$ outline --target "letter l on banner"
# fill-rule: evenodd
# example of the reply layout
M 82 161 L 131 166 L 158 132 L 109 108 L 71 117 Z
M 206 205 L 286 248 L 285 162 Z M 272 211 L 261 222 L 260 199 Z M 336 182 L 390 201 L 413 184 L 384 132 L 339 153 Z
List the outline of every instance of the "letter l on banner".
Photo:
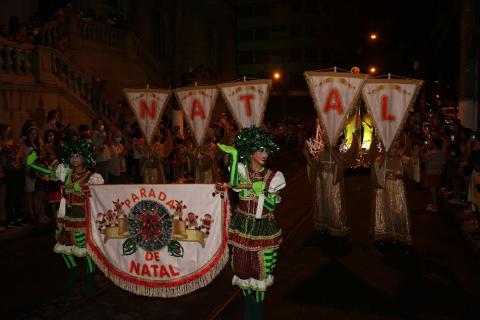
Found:
M 381 140 L 387 152 L 389 151 L 392 144 L 396 137 L 402 130 L 409 111 L 413 106 L 419 91 L 424 81 L 418 80 L 384 79 L 368 79 L 365 84 L 362 91 L 362 95 L 368 111 L 372 116 L 375 125 L 377 134 Z

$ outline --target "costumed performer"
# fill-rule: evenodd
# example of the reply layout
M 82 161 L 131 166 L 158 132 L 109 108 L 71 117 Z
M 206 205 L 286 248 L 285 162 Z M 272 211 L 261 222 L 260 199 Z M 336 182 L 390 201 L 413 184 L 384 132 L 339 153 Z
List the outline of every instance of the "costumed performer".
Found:
M 231 218 L 229 228 L 229 242 L 232 246 L 232 267 L 234 274 L 231 284 L 239 286 L 243 290 L 245 301 L 245 319 L 261 319 L 263 315 L 263 302 L 267 288 L 273 284 L 273 277 L 272 273 L 276 265 L 277 257 L 277 251 L 282 241 L 282 230 L 275 219 L 274 212 L 276 206 L 280 201 L 279 191 L 286 186 L 285 178 L 280 171 L 274 171 L 266 168 L 266 162 L 270 154 L 278 150 L 278 146 L 273 142 L 270 136 L 255 126 L 242 129 L 236 140 L 235 147 L 218 144 L 221 150 L 231 155 L 232 162 L 230 168 L 230 185 L 239 195 L 239 204 Z
M 371 169 L 374 186 L 373 202 L 372 209 L 372 230 L 376 241 L 380 241 L 391 240 L 395 243 L 400 242 L 405 245 L 410 246 L 412 242 L 411 233 L 411 225 L 407 201 L 404 179 L 405 175 L 410 172 L 412 159 L 404 156 L 404 150 L 397 140 L 392 146 L 389 152 L 378 155 L 372 165 Z
M 51 180 L 57 180 L 61 182 L 62 199 L 61 199 L 57 217 L 57 225 L 55 233 L 55 237 L 57 242 L 54 247 L 54 251 L 62 256 L 68 270 L 68 278 L 66 284 L 67 293 L 72 289 L 79 275 L 76 258 L 85 258 L 86 270 L 86 274 L 84 288 L 84 294 L 89 295 L 92 291 L 95 284 L 95 267 L 91 257 L 87 255 L 86 242 L 86 238 L 85 199 L 89 184 L 104 184 L 102 176 L 91 171 L 95 164 L 95 149 L 94 145 L 82 139 L 76 140 L 63 146 L 61 150 L 61 163 L 55 168 L 49 168 L 43 167 L 35 163 L 38 157 L 36 153 L 32 152 L 27 159 L 27 165 L 36 170 L 44 174 L 49 176 Z
M 217 162 L 217 148 L 215 142 L 215 135 L 212 129 L 208 129 L 206 141 L 203 145 L 197 148 L 195 154 L 195 171 L 194 175 L 196 184 L 202 184 L 215 183 L 221 180 L 219 172 L 219 166 Z
M 345 198 L 344 175 L 345 168 L 354 162 L 354 155 L 356 155 L 358 148 L 358 144 L 356 139 L 353 135 L 351 145 L 345 153 L 341 154 L 334 148 L 327 145 L 324 138 L 325 130 L 321 128 L 319 119 L 317 117 L 315 137 L 307 139 L 304 150 L 304 154 L 307 160 L 307 166 L 308 180 L 314 186 L 313 197 L 313 221 L 315 230 L 321 233 L 327 233 L 333 236 L 347 236 L 349 229 L 347 222 Z

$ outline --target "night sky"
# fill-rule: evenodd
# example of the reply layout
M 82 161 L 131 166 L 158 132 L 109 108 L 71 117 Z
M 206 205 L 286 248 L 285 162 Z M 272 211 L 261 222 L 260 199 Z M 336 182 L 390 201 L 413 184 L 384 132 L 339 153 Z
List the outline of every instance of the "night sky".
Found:
M 460 27 L 460 1 L 417 1 L 407 0 L 405 1 L 358 1 L 350 5 L 351 10 L 345 10 L 345 4 L 338 5 L 340 11 L 333 5 L 329 8 L 336 17 L 340 20 L 342 16 L 350 21 L 338 35 L 346 47 L 353 51 L 352 58 L 365 69 L 368 65 L 376 65 L 379 73 L 384 74 L 389 73 L 411 77 L 421 77 L 427 80 L 439 80 L 456 84 L 458 76 Z M 368 36 L 371 32 L 375 32 L 379 35 L 377 41 L 371 41 Z M 414 61 L 418 61 L 417 70 L 414 69 Z M 346 44 L 351 41 L 351 45 Z

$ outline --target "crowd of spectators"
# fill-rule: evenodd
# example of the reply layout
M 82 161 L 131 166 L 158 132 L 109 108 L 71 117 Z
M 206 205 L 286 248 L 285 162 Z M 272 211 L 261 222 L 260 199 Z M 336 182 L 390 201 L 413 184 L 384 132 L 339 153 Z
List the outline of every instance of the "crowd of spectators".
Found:
M 196 147 L 191 131 L 183 124 L 175 124 L 169 115 L 171 110 L 167 110 L 153 136 L 152 142 L 148 145 L 143 134 L 132 118 L 119 120 L 96 119 L 90 124 L 62 124 L 60 113 L 56 110 L 50 110 L 43 128 L 32 120 L 26 121 L 22 127 L 20 137 L 13 137 L 12 128 L 7 124 L 0 124 L 0 231 L 10 228 L 21 228 L 26 224 L 34 224 L 49 225 L 53 223 L 61 196 L 59 183 L 26 167 L 26 158 L 33 151 L 37 152 L 41 164 L 50 167 L 57 165 L 62 145 L 76 139 L 86 139 L 96 146 L 96 165 L 94 169 L 104 177 L 105 183 L 114 184 L 141 183 L 210 183 L 219 181 L 225 174 L 228 163 L 224 153 L 217 151 L 216 142 L 232 144 L 238 130 L 228 113 L 222 113 L 218 120 L 214 121 L 208 130 L 204 146 Z M 283 119 L 275 123 L 267 123 L 264 127 L 285 150 L 300 143 L 299 132 L 302 128 L 299 124 L 291 119 Z M 200 173 L 210 168 L 213 175 L 208 180 Z M 209 168 L 198 168 L 199 163 L 207 163 Z
M 449 209 L 444 211 L 451 212 L 461 229 L 466 240 L 476 251 L 480 251 L 480 230 L 478 221 L 480 217 L 480 211 L 478 205 L 480 205 L 480 137 L 479 133 L 463 127 L 458 119 L 446 117 L 442 112 L 428 112 L 422 117 L 418 111 L 410 117 L 405 127 L 405 131 L 415 153 L 422 161 L 422 184 L 429 192 L 430 202 L 425 209 L 430 212 L 438 212 L 441 204 L 445 204 L 444 208 Z
M 20 23 L 18 17 L 11 17 L 9 25 L 4 24 L 0 25 L 0 38 L 1 38 L 20 43 L 27 43 L 31 44 L 36 45 L 40 44 L 40 30 L 41 26 L 39 21 L 35 17 L 31 17 L 28 22 Z

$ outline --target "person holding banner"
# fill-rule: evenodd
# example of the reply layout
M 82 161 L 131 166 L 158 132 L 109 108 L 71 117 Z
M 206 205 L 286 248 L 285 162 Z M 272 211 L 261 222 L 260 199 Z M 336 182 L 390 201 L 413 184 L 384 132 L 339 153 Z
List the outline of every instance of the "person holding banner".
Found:
M 386 154 L 383 152 L 377 156 L 371 167 L 374 185 L 373 214 L 372 228 L 376 241 L 392 240 L 394 244 L 400 242 L 408 246 L 412 245 L 411 230 L 411 224 L 410 220 L 404 181 L 404 177 L 408 170 L 410 158 L 403 156 L 404 149 L 397 140 Z
M 194 152 L 195 158 L 195 171 L 194 175 L 196 184 L 216 183 L 216 182 L 220 181 L 219 166 L 217 162 L 217 148 L 215 142 L 215 136 L 213 130 L 209 128 L 207 135 L 206 142 Z
M 64 145 L 61 150 L 61 163 L 55 168 L 45 168 L 35 163 L 38 157 L 34 151 L 27 157 L 27 165 L 31 168 L 39 172 L 48 176 L 52 181 L 61 181 L 62 197 L 58 211 L 55 235 L 57 241 L 53 251 L 61 255 L 67 267 L 68 273 L 68 278 L 66 282 L 66 293 L 70 292 L 79 276 L 77 266 L 76 257 L 81 258 L 85 258 L 86 272 L 84 294 L 89 295 L 93 290 L 95 283 L 95 270 L 94 263 L 91 258 L 87 255 L 85 231 L 86 231 L 85 209 L 85 199 L 89 184 L 103 184 L 104 181 L 101 175 L 93 172 L 92 169 L 95 164 L 95 149 L 94 145 L 82 139 L 73 141 Z
M 221 150 L 231 155 L 232 159 L 230 170 L 230 187 L 239 194 L 239 204 L 231 218 L 229 229 L 229 243 L 233 245 L 232 258 L 232 267 L 234 274 L 232 284 L 240 287 L 243 291 L 245 302 L 245 319 L 263 319 L 263 302 L 267 288 L 273 284 L 273 277 L 272 273 L 276 265 L 277 251 L 282 241 L 282 230 L 275 219 L 274 212 L 276 206 L 280 201 L 279 191 L 286 186 L 285 178 L 281 172 L 270 170 L 265 167 L 267 159 L 272 152 L 277 151 L 278 147 L 268 135 L 255 126 L 251 126 L 242 130 L 236 139 L 235 147 L 218 144 Z
M 335 149 L 326 145 L 324 137 L 326 131 L 321 128 L 319 119 L 317 119 L 316 126 L 316 132 L 314 136 L 306 141 L 304 152 L 307 162 L 307 169 L 309 182 L 313 185 L 314 189 L 313 194 L 313 220 L 315 230 L 321 233 L 327 233 L 333 236 L 347 236 L 349 229 L 347 222 L 345 198 L 344 175 L 345 168 L 354 161 L 354 156 L 357 152 L 358 144 L 354 136 L 350 147 L 347 152 L 342 155 L 338 153 Z

